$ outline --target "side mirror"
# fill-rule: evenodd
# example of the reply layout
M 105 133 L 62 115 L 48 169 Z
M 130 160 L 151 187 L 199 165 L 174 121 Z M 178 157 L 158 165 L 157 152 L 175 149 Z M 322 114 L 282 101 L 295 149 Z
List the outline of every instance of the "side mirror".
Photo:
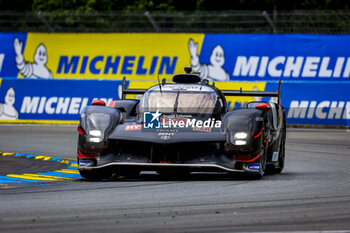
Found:
M 104 101 L 100 100 L 94 100 L 92 103 L 92 105 L 106 106 L 106 103 Z
M 267 103 L 263 103 L 256 105 L 255 108 L 263 111 L 267 112 L 271 110 L 271 106 Z

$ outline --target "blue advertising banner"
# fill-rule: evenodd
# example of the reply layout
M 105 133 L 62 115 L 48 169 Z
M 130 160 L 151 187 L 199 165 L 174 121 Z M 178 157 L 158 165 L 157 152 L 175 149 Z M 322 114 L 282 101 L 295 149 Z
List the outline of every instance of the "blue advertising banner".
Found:
M 306 80 L 319 81 L 342 81 L 349 80 L 350 74 L 350 35 L 309 35 L 287 34 L 274 35 L 268 34 L 205 34 L 199 58 L 199 63 L 193 62 L 195 57 L 193 52 L 191 63 L 195 70 L 199 71 L 203 77 L 218 81 L 239 80 L 296 80 L 302 81 Z
M 16 65 L 16 51 L 14 48 L 15 39 L 18 38 L 18 39 L 23 42 L 19 43 L 18 44 L 18 52 L 23 52 L 26 45 L 27 33 L 0 33 L 0 77 L 17 77 L 18 73 L 18 71 Z
M 15 123 L 20 120 L 55 121 L 74 121 L 75 124 L 79 119 L 80 111 L 86 106 L 91 104 L 94 99 L 99 99 L 104 100 L 107 104 L 113 100 L 120 98 L 122 81 L 116 80 L 38 80 L 16 79 L 0 79 L 0 122 L 3 120 L 11 120 Z M 303 82 L 291 81 L 282 81 L 282 106 L 286 109 L 287 124 L 310 125 L 350 126 L 350 95 L 347 94 L 350 87 L 350 82 L 338 81 L 340 82 L 315 82 L 307 81 Z M 257 82 L 227 82 L 217 83 L 219 88 L 226 89 L 238 89 L 242 86 L 244 90 L 254 90 L 254 88 L 259 88 L 256 90 L 276 91 L 278 87 L 278 81 Z M 231 108 L 238 108 L 243 107 L 245 102 L 260 100 L 259 98 L 240 99 L 231 97 L 226 97 Z M 143 89 L 155 85 L 151 82 L 127 82 L 128 88 L 139 88 Z M 270 99 L 266 98 L 265 101 L 278 101 L 275 99 Z M 136 96 L 128 96 L 133 98 Z
M 326 82 L 304 81 L 306 82 L 287 81 L 283 81 L 282 86 L 282 106 L 284 107 L 286 112 L 287 124 L 304 125 L 317 125 L 340 126 L 350 126 L 350 95 L 347 93 L 350 88 L 350 81 Z M 270 81 L 272 82 L 267 82 L 266 89 L 270 91 L 276 90 L 278 83 Z
M 36 80 L 14 79 L 0 79 L 0 120 L 52 120 L 71 120 L 75 121 L 79 120 L 80 112 L 85 106 L 90 105 L 94 99 L 99 99 L 104 100 L 107 104 L 113 100 L 119 98 L 118 90 L 121 90 L 122 81 L 112 81 L 106 80 L 102 81 L 94 80 Z

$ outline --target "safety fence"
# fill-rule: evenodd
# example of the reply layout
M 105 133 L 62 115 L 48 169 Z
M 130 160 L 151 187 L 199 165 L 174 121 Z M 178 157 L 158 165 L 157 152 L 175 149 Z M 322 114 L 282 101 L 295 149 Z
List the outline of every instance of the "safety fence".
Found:
M 72 12 L 68 11 L 56 12 L 0 12 L 0 31 L 5 32 L 117 32 L 163 32 L 206 33 L 311 33 L 334 34 L 341 34 L 350 33 L 350 10 L 339 10 L 335 11 L 325 10 L 295 10 L 293 11 L 277 11 L 273 12 L 259 11 L 221 11 L 217 12 L 213 11 L 205 12 L 201 11 L 183 12 L 123 12 Z

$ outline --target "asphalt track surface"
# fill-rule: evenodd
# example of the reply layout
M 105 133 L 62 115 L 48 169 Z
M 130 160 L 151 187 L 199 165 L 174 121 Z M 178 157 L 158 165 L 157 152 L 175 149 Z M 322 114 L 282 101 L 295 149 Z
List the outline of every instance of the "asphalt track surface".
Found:
M 79 178 L 69 182 L 52 182 L 48 185 L 43 185 L 6 189 L 0 189 L 0 232 L 238 232 L 319 231 L 350 230 L 350 133 L 345 130 L 305 129 L 287 129 L 286 168 L 282 174 L 265 176 L 262 180 L 251 180 L 240 177 L 233 177 L 221 174 L 194 174 L 187 180 L 164 177 L 150 173 L 141 175 L 139 179 L 120 179 L 98 182 L 85 182 Z M 0 125 L 0 151 L 41 154 L 51 156 L 75 158 L 76 138 L 77 137 L 75 127 L 51 126 L 12 126 Z

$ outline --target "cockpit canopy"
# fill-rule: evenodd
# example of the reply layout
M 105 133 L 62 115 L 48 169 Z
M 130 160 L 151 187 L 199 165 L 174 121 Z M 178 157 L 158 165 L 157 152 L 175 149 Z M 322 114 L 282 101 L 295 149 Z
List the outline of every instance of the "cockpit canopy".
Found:
M 166 114 L 176 113 L 185 114 L 211 114 L 221 112 L 222 108 L 224 107 L 222 101 L 214 90 L 210 88 L 204 87 L 203 90 L 199 90 L 200 86 L 182 86 L 178 89 L 176 85 L 173 85 L 174 89 L 170 86 L 166 87 L 166 85 L 162 90 L 158 88 L 153 88 L 146 92 L 141 100 L 140 105 L 140 112 L 151 111 L 159 111 Z

